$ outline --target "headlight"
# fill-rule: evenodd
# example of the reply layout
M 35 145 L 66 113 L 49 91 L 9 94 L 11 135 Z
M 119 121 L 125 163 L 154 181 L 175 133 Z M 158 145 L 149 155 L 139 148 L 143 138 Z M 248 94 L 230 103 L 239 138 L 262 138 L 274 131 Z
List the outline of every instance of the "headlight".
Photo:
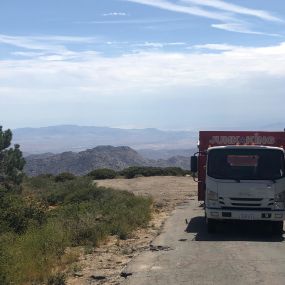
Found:
M 282 193 L 275 194 L 274 200 L 276 201 L 274 202 L 285 202 L 285 192 L 280 192 Z
M 212 200 L 217 201 L 218 199 L 218 193 L 213 191 L 208 191 L 207 195 L 207 199 L 210 200 Z

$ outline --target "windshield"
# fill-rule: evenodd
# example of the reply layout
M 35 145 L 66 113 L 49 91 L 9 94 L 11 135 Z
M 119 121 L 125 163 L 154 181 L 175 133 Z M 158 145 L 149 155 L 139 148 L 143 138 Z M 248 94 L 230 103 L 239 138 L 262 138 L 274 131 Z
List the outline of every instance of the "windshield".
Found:
M 282 151 L 269 149 L 215 149 L 208 152 L 208 176 L 218 179 L 252 180 L 274 180 L 283 177 L 284 173 L 284 155 Z

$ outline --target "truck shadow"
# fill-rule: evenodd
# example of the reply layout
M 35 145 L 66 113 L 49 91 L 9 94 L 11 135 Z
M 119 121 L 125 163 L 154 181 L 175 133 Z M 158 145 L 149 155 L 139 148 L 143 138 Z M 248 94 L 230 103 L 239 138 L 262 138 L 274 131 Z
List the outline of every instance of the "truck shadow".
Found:
M 199 241 L 246 241 L 269 242 L 281 242 L 284 240 L 283 236 L 273 235 L 271 232 L 271 228 L 270 224 L 253 222 L 251 221 L 224 221 L 217 224 L 217 232 L 213 234 L 209 234 L 207 231 L 207 226 L 205 220 L 205 218 L 201 216 L 198 216 L 191 219 L 187 226 L 185 231 L 189 233 L 197 233 L 194 240 Z

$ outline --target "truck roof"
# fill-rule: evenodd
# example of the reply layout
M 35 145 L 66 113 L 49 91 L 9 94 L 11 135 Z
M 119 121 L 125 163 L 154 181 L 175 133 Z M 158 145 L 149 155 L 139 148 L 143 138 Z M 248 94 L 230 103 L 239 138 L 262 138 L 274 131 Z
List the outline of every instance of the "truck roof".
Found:
M 249 146 L 254 145 L 254 147 L 259 146 L 265 146 L 274 147 L 285 148 L 285 132 L 265 132 L 243 131 L 199 131 L 199 141 L 198 145 L 199 151 L 206 151 L 208 148 L 218 146 L 229 146 L 244 145 Z
M 208 152 L 209 151 L 217 149 L 266 149 L 277 150 L 284 151 L 284 149 L 279 147 L 268 146 L 252 145 L 230 145 L 228 146 L 217 146 L 208 148 Z

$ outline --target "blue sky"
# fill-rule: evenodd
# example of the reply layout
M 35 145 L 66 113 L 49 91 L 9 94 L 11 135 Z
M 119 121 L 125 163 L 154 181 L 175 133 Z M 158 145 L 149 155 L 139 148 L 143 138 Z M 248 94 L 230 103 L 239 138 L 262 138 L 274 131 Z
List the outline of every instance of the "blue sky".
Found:
M 61 124 L 93 125 L 132 128 L 156 127 L 164 129 L 241 128 L 246 129 L 284 122 L 285 58 L 285 3 L 281 0 L 226 1 L 222 0 L 72 0 L 66 1 L 10 0 L 0 3 L 0 100 L 1 104 L 0 123 L 6 127 L 43 126 Z

